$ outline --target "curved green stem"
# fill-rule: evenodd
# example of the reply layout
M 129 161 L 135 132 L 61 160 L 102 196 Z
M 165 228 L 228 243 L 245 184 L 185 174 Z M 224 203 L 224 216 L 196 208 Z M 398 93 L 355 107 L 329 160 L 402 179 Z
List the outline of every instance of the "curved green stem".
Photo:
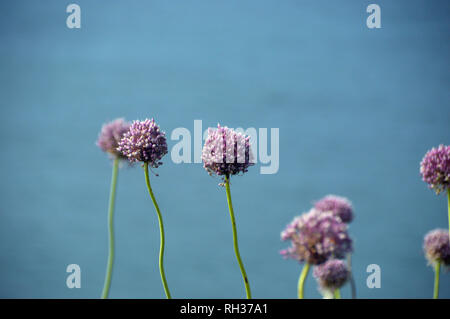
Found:
M 298 284 L 298 299 L 304 299 L 304 284 L 310 268 L 310 264 L 309 263 L 305 263 L 300 276 Z
M 351 289 L 351 293 L 352 299 L 356 299 L 356 286 L 353 275 L 352 270 L 352 256 L 350 252 L 347 256 L 347 263 L 349 270 L 349 278 Z
M 440 267 L 440 261 L 437 261 L 435 265 L 435 276 L 434 289 L 434 293 L 433 297 L 434 299 L 438 299 L 439 295 L 439 285 Z
M 116 186 L 117 182 L 118 170 L 119 159 L 116 157 L 113 162 L 113 167 L 110 191 L 108 219 L 109 243 L 109 253 L 104 286 L 101 297 L 103 299 L 107 299 L 108 297 L 111 283 L 113 267 L 114 259 L 114 226 L 113 219 L 115 202 Z
M 240 269 L 244 282 L 246 293 L 246 295 L 247 299 L 251 299 L 251 292 L 249 283 L 243 263 L 241 259 L 239 251 L 237 233 L 235 220 L 231 197 L 229 181 L 229 176 L 225 176 L 225 183 L 227 199 L 230 214 L 232 226 L 233 233 L 233 237 L 234 249 L 236 256 Z
M 448 214 L 449 230 L 449 239 L 450 237 L 450 187 L 448 188 L 447 189 L 447 193 L 448 209 Z
M 334 299 L 341 299 L 340 292 L 339 288 L 336 288 L 334 291 Z
M 171 299 L 171 295 L 169 290 L 165 276 L 164 268 L 163 263 L 165 242 L 164 229 L 161 212 L 157 203 L 150 184 L 148 168 L 148 164 L 146 161 L 144 164 L 145 177 L 148 190 L 149 193 L 155 207 L 157 214 L 159 223 L 160 233 L 160 245 L 159 262 L 159 266 L 161 278 L 164 288 L 167 299 Z

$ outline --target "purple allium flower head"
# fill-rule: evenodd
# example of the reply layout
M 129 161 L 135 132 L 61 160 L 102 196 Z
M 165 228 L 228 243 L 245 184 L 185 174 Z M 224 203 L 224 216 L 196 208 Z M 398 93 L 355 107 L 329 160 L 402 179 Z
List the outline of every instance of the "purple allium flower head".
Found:
M 96 144 L 105 152 L 109 153 L 114 156 L 121 158 L 126 158 L 121 152 L 117 150 L 118 145 L 123 136 L 123 134 L 127 132 L 131 124 L 127 122 L 122 118 L 120 118 L 103 125 Z
M 422 176 L 423 181 L 429 184 L 429 187 L 435 191 L 437 195 L 442 191 L 444 191 L 450 187 L 450 146 L 446 146 L 441 144 L 438 148 L 433 148 L 427 152 L 421 162 L 420 167 L 420 172 Z
M 314 267 L 313 275 L 318 280 L 319 286 L 323 289 L 332 290 L 337 289 L 341 287 L 346 283 L 349 278 L 350 273 L 349 269 L 347 265 L 344 261 L 337 259 L 331 259 L 320 265 Z
M 432 264 L 439 260 L 442 263 L 446 266 L 450 266 L 450 247 L 449 234 L 448 230 L 444 229 L 435 229 L 426 234 L 424 241 L 423 247 L 426 257 L 430 264 Z
M 239 173 L 244 173 L 248 171 L 249 166 L 254 165 L 253 155 L 250 146 L 249 138 L 241 133 L 227 127 L 221 127 L 219 123 L 216 130 L 210 128 L 208 131 L 208 135 L 202 151 L 202 158 L 204 165 L 204 167 L 210 175 L 216 174 L 220 176 L 226 176 L 235 175 Z
M 160 165 L 162 165 L 161 159 L 168 151 L 165 134 L 153 120 L 146 119 L 145 121 L 134 121 L 119 143 L 118 150 L 124 154 L 128 158 L 130 162 L 147 162 L 152 167 L 156 168 Z
M 291 247 L 281 251 L 283 257 L 296 259 L 300 262 L 306 262 L 316 265 L 320 264 L 332 257 L 338 258 L 342 258 L 352 250 L 352 241 L 347 232 L 347 225 L 338 217 L 331 212 L 323 212 L 313 209 L 308 212 L 294 219 L 281 234 L 282 240 L 291 240 Z
M 332 211 L 336 216 L 340 217 L 342 221 L 346 223 L 350 223 L 353 219 L 353 208 L 351 202 L 347 198 L 334 195 L 328 195 L 323 198 L 314 204 L 314 208 L 320 211 Z

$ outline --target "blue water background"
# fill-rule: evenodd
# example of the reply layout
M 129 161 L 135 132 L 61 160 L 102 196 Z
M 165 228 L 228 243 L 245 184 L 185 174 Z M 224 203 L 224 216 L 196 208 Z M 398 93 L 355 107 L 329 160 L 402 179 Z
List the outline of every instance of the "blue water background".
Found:
M 75 1 L 82 9 L 82 29 L 73 30 L 66 28 L 66 7 L 70 1 L 47 1 L 1 1 L 0 6 L 0 141 L 0 298 L 99 298 L 103 285 L 108 246 L 106 220 L 112 162 L 94 145 L 102 123 L 120 116 L 133 120 L 154 117 L 168 136 L 176 127 L 186 127 L 193 133 L 194 119 L 202 120 L 204 129 L 219 123 L 233 127 L 280 128 L 280 164 L 278 174 L 261 176 L 259 163 L 244 176 L 233 178 L 232 187 L 241 252 L 255 298 L 295 298 L 300 264 L 281 258 L 278 251 L 288 245 L 280 241 L 280 232 L 293 217 L 309 209 L 312 202 L 331 192 L 353 200 L 356 218 L 349 228 L 355 244 L 354 274 L 360 298 L 428 298 L 432 295 L 433 273 L 423 257 L 422 238 L 430 229 L 448 227 L 445 195 L 437 196 L 419 178 L 419 162 L 428 149 L 441 143 L 450 144 L 449 62 L 450 44 L 450 1 L 376 1 L 381 7 L 382 29 L 370 30 L 365 25 L 367 5 L 374 1 L 260 1 Z M 234 256 L 231 229 L 224 189 L 218 186 L 219 180 L 208 176 L 200 164 L 174 164 L 168 154 L 151 182 L 163 213 L 166 230 L 166 275 L 174 298 L 239 298 L 245 296 L 239 269 Z M 141 167 L 120 169 L 116 214 L 116 261 L 111 291 L 111 298 L 164 298 L 157 265 L 159 234 L 155 212 L 147 193 Z M 74 263 L 82 268 L 82 288 L 69 290 L 66 285 L 66 265 Z M 377 263 L 382 268 L 381 289 L 368 289 L 366 266 Z M 306 283 L 306 298 L 321 298 L 312 275 Z M 450 273 L 441 275 L 441 297 L 450 298 Z M 349 286 L 342 290 L 343 297 L 349 297 Z M 177 142 L 169 140 L 170 149 Z

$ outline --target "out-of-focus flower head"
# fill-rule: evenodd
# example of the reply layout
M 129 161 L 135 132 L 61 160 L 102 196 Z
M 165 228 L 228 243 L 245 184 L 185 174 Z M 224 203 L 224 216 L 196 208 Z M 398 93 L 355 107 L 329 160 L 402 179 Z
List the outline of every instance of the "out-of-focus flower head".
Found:
M 119 118 L 110 122 L 103 124 L 102 128 L 97 140 L 97 146 L 103 151 L 108 153 L 115 157 L 122 158 L 126 158 L 117 148 L 119 143 L 123 136 L 128 130 L 131 124 L 127 122 L 122 118 Z
M 438 194 L 443 191 L 450 187 L 450 146 L 446 146 L 441 144 L 438 148 L 433 148 L 426 153 L 420 164 L 420 172 L 422 176 L 423 181 L 427 183 L 431 189 L 432 189 Z
M 313 275 L 317 280 L 321 289 L 325 290 L 329 290 L 333 291 L 341 287 L 348 281 L 350 274 L 349 268 L 345 262 L 341 260 L 337 259 L 331 259 L 320 265 L 314 267 Z
M 123 136 L 119 143 L 117 150 L 123 153 L 127 157 L 130 162 L 146 162 L 152 167 L 156 168 L 162 164 L 161 160 L 164 155 L 167 154 L 168 150 L 165 134 L 153 120 L 147 119 L 143 121 L 134 121 L 127 132 Z
M 449 234 L 448 230 L 444 229 L 436 229 L 427 233 L 424 239 L 423 250 L 424 248 L 425 255 L 430 264 L 433 264 L 438 261 L 446 266 L 450 266 L 450 247 Z
M 294 219 L 281 234 L 282 240 L 291 240 L 291 246 L 280 253 L 285 257 L 295 259 L 301 262 L 305 262 L 316 265 L 320 264 L 332 257 L 337 258 L 342 258 L 348 253 L 352 251 L 352 241 L 347 232 L 347 226 L 339 217 L 335 216 L 333 212 L 322 212 L 312 208 L 310 211 Z
M 332 211 L 336 216 L 340 217 L 343 222 L 348 223 L 352 221 L 354 217 L 353 212 L 353 208 L 351 202 L 347 198 L 334 195 L 328 195 L 318 201 L 314 203 L 314 208 L 320 211 Z
M 247 172 L 249 167 L 254 165 L 254 160 L 250 145 L 250 138 L 241 133 L 227 127 L 221 127 L 219 123 L 217 129 L 209 129 L 207 138 L 202 151 L 202 158 L 204 165 L 204 167 L 210 175 L 216 174 L 223 177 Z

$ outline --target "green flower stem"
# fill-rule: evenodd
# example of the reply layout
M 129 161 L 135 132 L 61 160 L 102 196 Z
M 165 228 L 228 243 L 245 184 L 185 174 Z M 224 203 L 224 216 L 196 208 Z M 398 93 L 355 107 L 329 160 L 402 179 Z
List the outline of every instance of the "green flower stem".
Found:
M 440 267 L 440 261 L 437 261 L 435 265 L 435 276 L 434 289 L 434 293 L 433 297 L 434 299 L 438 299 L 439 295 L 439 285 Z
M 310 268 L 310 264 L 306 262 L 303 268 L 299 279 L 298 286 L 298 299 L 304 299 L 304 284 Z
M 116 186 L 117 182 L 118 171 L 119 159 L 116 157 L 113 162 L 113 167 L 111 183 L 110 188 L 109 209 L 108 214 L 108 220 L 109 242 L 109 253 L 104 286 L 101 297 L 103 299 L 107 299 L 108 297 L 111 283 L 113 267 L 114 259 L 114 252 L 115 248 L 114 241 L 114 226 L 113 219 L 115 203 Z
M 251 292 L 249 283 L 243 263 L 241 259 L 239 251 L 237 234 L 236 225 L 232 203 L 231 197 L 229 180 L 229 176 L 225 176 L 225 183 L 227 199 L 230 214 L 232 226 L 233 233 L 233 237 L 234 249 L 236 256 L 242 275 L 244 282 L 246 293 L 246 295 L 247 299 L 251 299 Z
M 349 270 L 349 278 L 351 289 L 351 293 L 352 299 L 356 299 L 356 285 L 353 277 L 352 268 L 352 256 L 350 252 L 348 255 L 347 253 L 347 263 Z
M 447 190 L 448 207 L 448 214 L 449 230 L 449 239 L 450 237 L 450 187 L 448 187 Z
M 164 233 L 164 229 L 161 212 L 157 203 L 150 184 L 148 168 L 148 164 L 146 161 L 144 164 L 145 177 L 148 190 L 149 193 L 155 207 L 159 222 L 160 232 L 160 245 L 159 262 L 159 266 L 162 283 L 164 287 L 165 292 L 167 299 L 171 299 L 171 295 L 169 290 L 165 276 L 164 268 L 163 264 L 164 252 L 165 238 Z
M 334 299 L 341 299 L 340 292 L 339 288 L 336 288 L 334 291 Z

